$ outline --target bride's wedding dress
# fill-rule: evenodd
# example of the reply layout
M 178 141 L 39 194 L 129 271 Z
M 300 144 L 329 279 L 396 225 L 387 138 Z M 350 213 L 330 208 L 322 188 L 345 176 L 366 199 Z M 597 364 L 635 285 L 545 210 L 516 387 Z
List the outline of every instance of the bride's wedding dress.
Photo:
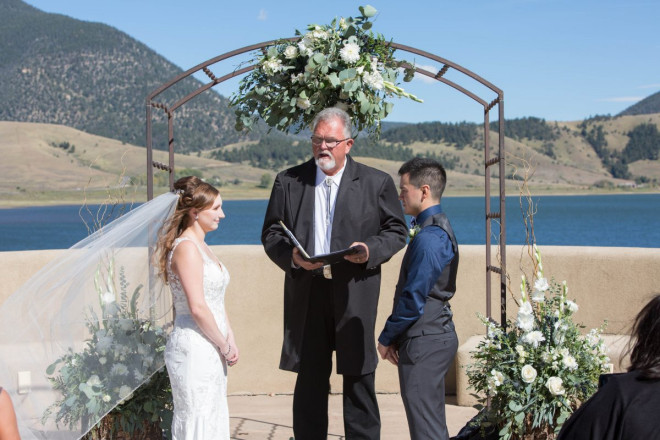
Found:
M 191 316 L 187 300 L 179 279 L 171 270 L 171 259 L 175 248 L 184 240 L 190 240 L 184 237 L 175 240 L 168 261 L 168 277 L 176 315 L 173 330 L 166 345 L 165 360 L 172 387 L 174 406 L 174 414 L 172 426 L 172 439 L 179 440 L 230 439 L 230 431 L 227 401 L 227 365 L 218 348 L 207 339 L 203 334 Z M 197 245 L 203 260 L 203 278 L 204 296 L 221 332 L 226 336 L 227 328 L 224 301 L 225 291 L 230 279 L 228 272 Z

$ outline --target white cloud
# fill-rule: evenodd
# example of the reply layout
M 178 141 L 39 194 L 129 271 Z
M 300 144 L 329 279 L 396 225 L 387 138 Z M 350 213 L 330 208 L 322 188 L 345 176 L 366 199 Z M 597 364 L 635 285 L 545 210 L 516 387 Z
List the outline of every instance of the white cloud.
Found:
M 647 89 L 654 88 L 652 89 L 660 88 L 660 83 L 657 83 L 653 84 L 649 84 L 640 86 L 637 88 L 643 89 Z
M 645 98 L 643 97 L 636 97 L 630 96 L 632 97 L 619 97 L 605 98 L 596 100 L 596 101 L 601 102 L 636 102 L 641 100 Z
M 418 73 L 415 73 L 414 79 L 419 80 L 423 82 L 428 84 L 432 84 L 437 82 L 438 81 L 425 75 L 422 75 Z M 436 74 L 439 70 L 435 67 L 430 65 L 426 65 L 416 64 L 415 67 L 419 68 L 426 71 Z
M 258 20 L 263 21 L 267 20 L 267 11 L 264 9 L 260 9 L 259 13 L 257 17 Z

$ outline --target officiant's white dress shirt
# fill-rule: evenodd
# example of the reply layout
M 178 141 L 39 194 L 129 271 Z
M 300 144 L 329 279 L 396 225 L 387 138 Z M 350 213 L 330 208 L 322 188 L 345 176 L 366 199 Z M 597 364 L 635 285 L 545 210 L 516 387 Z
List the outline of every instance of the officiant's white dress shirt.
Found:
M 317 166 L 316 170 L 315 189 L 314 224 L 314 255 L 326 254 L 330 252 L 330 243 L 332 231 L 332 223 L 334 215 L 336 200 L 342 176 L 345 169 L 345 165 L 333 176 L 328 176 Z M 328 207 L 328 187 L 326 183 L 326 179 L 331 179 L 329 203 Z

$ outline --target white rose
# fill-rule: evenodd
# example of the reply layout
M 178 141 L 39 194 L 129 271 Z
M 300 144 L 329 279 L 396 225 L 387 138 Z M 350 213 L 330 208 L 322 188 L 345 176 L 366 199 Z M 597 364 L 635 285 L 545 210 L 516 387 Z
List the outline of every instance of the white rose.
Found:
M 102 399 L 104 403 L 105 402 L 110 402 L 111 398 L 111 396 L 107 394 L 105 394 Z
M 521 370 L 521 372 L 522 380 L 526 383 L 533 383 L 537 376 L 537 372 L 534 368 L 534 367 L 528 364 L 524 366 L 523 366 Z
M 359 57 L 360 49 L 358 44 L 349 42 L 345 44 L 340 51 L 340 56 L 343 61 L 349 64 L 353 64 L 359 60 L 360 56 Z
M 562 395 L 566 392 L 563 387 L 563 382 L 561 378 L 554 376 L 549 378 L 546 382 L 546 386 L 552 395 L 559 396 L 557 395 Z
M 284 55 L 286 59 L 295 59 L 298 55 L 298 49 L 297 47 L 293 45 L 288 45 L 290 46 L 287 46 L 284 52 Z

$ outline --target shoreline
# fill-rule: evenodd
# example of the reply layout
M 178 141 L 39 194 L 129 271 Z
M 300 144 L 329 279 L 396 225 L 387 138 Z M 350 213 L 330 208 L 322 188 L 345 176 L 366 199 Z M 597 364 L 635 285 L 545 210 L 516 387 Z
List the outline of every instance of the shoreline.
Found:
M 60 197 L 54 197 L 54 192 L 50 192 L 45 198 L 42 192 L 28 193 L 25 198 L 18 198 L 10 200 L 0 200 L 0 210 L 33 207 L 68 206 L 103 205 L 136 204 L 146 202 L 146 194 L 132 194 L 128 196 L 110 196 L 106 193 L 89 195 L 85 197 L 76 192 L 59 192 Z M 660 188 L 605 190 L 594 189 L 580 190 L 536 189 L 532 188 L 530 197 L 551 196 L 575 196 L 660 194 Z M 268 200 L 271 190 L 225 190 L 219 189 L 224 200 L 230 201 L 243 200 Z M 484 197 L 483 189 L 479 190 L 473 189 L 456 189 L 452 191 L 449 187 L 442 198 L 467 197 Z M 520 196 L 519 191 L 506 193 L 507 198 Z M 165 189 L 154 192 L 158 195 L 164 193 Z M 493 190 L 492 197 L 498 197 L 498 193 Z

